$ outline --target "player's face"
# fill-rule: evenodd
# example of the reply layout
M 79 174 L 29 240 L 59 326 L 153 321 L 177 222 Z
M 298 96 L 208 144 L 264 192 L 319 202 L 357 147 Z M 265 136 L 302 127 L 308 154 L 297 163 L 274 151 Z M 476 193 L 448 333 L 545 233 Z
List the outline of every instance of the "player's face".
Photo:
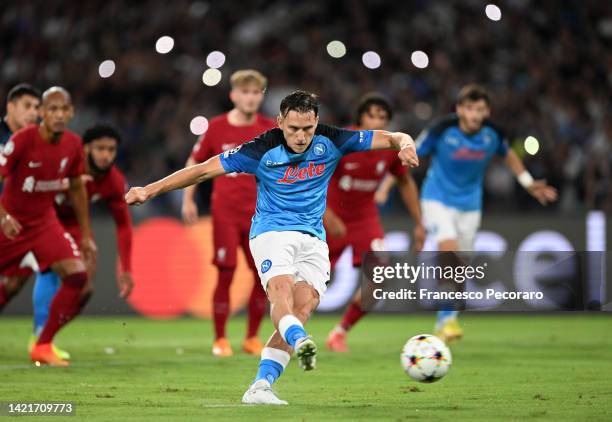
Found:
M 235 107 L 244 114 L 255 114 L 259 109 L 264 97 L 264 94 L 261 88 L 256 84 L 251 83 L 233 88 L 230 92 L 230 98 Z
M 490 109 L 486 101 L 481 99 L 481 100 L 474 101 L 466 100 L 457 105 L 456 111 L 460 121 L 461 126 L 469 132 L 476 132 L 480 129 L 484 120 L 490 116 Z
M 40 115 L 44 125 L 50 133 L 57 134 L 62 133 L 73 116 L 73 109 L 70 98 L 59 92 L 57 92 L 48 96 L 42 105 L 40 111 Z
M 109 169 L 114 162 L 117 154 L 117 140 L 109 137 L 103 137 L 94 140 L 85 145 L 85 151 L 90 157 L 92 161 L 98 170 L 105 171 Z
M 17 125 L 19 129 L 35 123 L 37 122 L 40 104 L 40 100 L 33 96 L 25 94 L 13 101 L 10 101 L 7 105 L 7 114 Z
M 372 105 L 369 109 L 364 112 L 360 117 L 360 127 L 365 130 L 382 130 L 388 125 L 389 121 L 389 116 L 386 110 L 381 107 L 377 105 Z
M 303 153 L 308 147 L 312 141 L 318 122 L 318 116 L 312 111 L 305 113 L 299 113 L 291 109 L 284 118 L 280 113 L 277 119 L 279 128 L 283 131 L 283 134 L 288 146 L 296 153 Z

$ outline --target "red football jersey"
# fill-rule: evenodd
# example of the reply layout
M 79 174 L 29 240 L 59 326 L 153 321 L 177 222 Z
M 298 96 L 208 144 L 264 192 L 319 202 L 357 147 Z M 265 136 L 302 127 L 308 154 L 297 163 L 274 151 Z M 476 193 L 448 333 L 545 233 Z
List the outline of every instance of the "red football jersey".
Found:
M 328 190 L 327 205 L 344 220 L 354 220 L 377 217 L 378 210 L 374 200 L 374 194 L 384 175 L 388 172 L 398 177 L 407 174 L 407 168 L 402 165 L 398 157 L 398 152 L 393 150 L 379 150 L 353 153 L 346 156 L 341 159 L 331 179 Z
M 57 192 L 62 190 L 62 179 L 80 176 L 83 172 L 83 151 L 80 138 L 75 134 L 66 129 L 58 143 L 48 143 L 39 135 L 39 126 L 30 126 L 15 133 L 5 145 L 3 153 L 0 157 L 0 173 L 5 178 L 1 201 L 3 207 L 21 224 L 25 227 L 37 225 L 49 218 L 56 219 L 53 203 L 54 196 Z
M 123 271 L 131 271 L 131 255 L 132 233 L 131 219 L 128 206 L 124 199 L 127 185 L 125 177 L 121 171 L 114 164 L 107 172 L 87 181 L 86 186 L 88 196 L 90 203 L 104 202 L 109 209 L 117 227 L 117 241 Z M 61 223 L 71 234 L 80 232 L 78 221 L 73 207 L 66 193 L 62 192 L 55 194 L 55 208 Z
M 203 162 L 208 159 L 251 140 L 260 134 L 275 127 L 276 123 L 272 120 L 258 113 L 255 123 L 247 126 L 235 126 L 230 124 L 228 120 L 228 113 L 211 118 L 207 131 L 203 134 L 195 145 L 191 157 L 198 162 Z M 256 202 L 256 187 L 255 176 L 248 174 L 238 174 L 234 173 L 221 176 L 214 179 L 211 201 L 211 212 L 248 214 L 249 218 L 254 213 Z

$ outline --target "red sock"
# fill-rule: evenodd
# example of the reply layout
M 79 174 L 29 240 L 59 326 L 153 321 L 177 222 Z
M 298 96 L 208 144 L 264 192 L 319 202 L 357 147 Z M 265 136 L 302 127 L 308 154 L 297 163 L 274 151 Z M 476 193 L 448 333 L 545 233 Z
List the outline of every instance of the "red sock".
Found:
M 37 344 L 50 343 L 58 331 L 73 318 L 78 314 L 80 307 L 81 292 L 87 281 L 87 274 L 84 272 L 79 272 L 63 278 L 61 286 L 55 295 L 50 305 L 48 320 L 43 329 L 39 337 Z
M 0 282 L 0 312 L 8 302 L 8 296 L 6 292 L 6 288 L 3 282 Z
M 267 297 L 265 292 L 258 279 L 254 283 L 248 305 L 248 319 L 247 338 L 257 336 L 258 330 L 260 326 L 267 309 Z
M 216 286 L 213 298 L 213 316 L 216 340 L 226 336 L 225 329 L 230 310 L 229 292 L 234 273 L 234 268 L 227 269 L 219 269 L 217 286 Z
M 92 292 L 90 291 L 84 294 L 82 292 L 79 302 L 79 311 L 78 313 L 80 314 L 91 298 L 92 294 Z
M 355 303 L 351 303 L 347 309 L 340 324 L 340 325 L 345 331 L 349 331 L 367 312 L 362 310 L 361 306 Z

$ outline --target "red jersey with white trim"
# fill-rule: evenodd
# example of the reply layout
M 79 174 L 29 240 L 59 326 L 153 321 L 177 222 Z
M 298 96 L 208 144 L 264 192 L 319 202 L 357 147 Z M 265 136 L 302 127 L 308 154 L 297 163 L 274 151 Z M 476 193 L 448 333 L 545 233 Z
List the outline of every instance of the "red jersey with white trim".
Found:
M 72 132 L 65 130 L 58 143 L 50 143 L 45 141 L 40 134 L 38 126 L 30 126 L 16 132 L 5 145 L 3 152 L 0 156 L 0 174 L 5 178 L 3 190 L 0 200 L 6 211 L 25 227 L 35 226 L 44 222 L 48 219 L 56 219 L 53 200 L 56 193 L 62 190 L 62 180 L 66 178 L 73 178 L 82 175 L 84 166 L 83 151 L 80 137 Z
M 117 230 L 117 245 L 123 271 L 131 271 L 132 224 L 128 206 L 124 199 L 127 188 L 126 178 L 116 166 L 112 165 L 106 173 L 98 175 L 86 182 L 87 195 L 90 203 L 105 202 L 115 222 Z M 75 234 L 80 232 L 80 227 L 74 209 L 66 192 L 60 192 L 55 195 L 55 209 L 63 227 L 77 238 Z
M 235 126 L 230 124 L 228 120 L 228 112 L 210 119 L 207 131 L 203 134 L 195 145 L 191 157 L 197 162 L 203 162 L 210 158 L 241 145 L 245 142 L 251 140 L 260 134 L 276 127 L 276 122 L 258 113 L 254 124 L 245 126 Z M 214 178 L 211 202 L 211 210 L 213 214 L 219 212 L 246 215 L 250 218 L 254 213 L 257 195 L 254 175 L 233 173 Z
M 378 150 L 353 153 L 346 156 L 341 159 L 331 179 L 328 190 L 327 204 L 342 220 L 358 220 L 378 217 L 378 209 L 374 201 L 374 194 L 380 182 L 387 172 L 399 177 L 407 174 L 407 168 L 402 165 L 398 157 L 398 152 L 393 150 Z

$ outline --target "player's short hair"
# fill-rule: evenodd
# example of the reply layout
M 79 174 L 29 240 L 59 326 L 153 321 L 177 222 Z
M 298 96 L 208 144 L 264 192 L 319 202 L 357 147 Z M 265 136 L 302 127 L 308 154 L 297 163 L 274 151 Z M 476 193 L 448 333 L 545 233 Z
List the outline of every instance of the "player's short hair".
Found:
M 267 87 L 267 78 L 263 74 L 256 70 L 250 69 L 245 69 L 243 70 L 239 70 L 233 73 L 230 77 L 230 84 L 232 88 L 240 87 L 245 85 L 254 84 L 259 87 L 263 91 L 265 91 Z
M 20 83 L 9 90 L 7 97 L 7 102 L 11 102 L 19 100 L 22 96 L 27 95 L 40 99 L 41 95 L 40 91 L 31 85 L 27 83 Z
M 82 139 L 83 144 L 88 144 L 95 140 L 105 137 L 111 138 L 116 140 L 119 145 L 121 142 L 121 137 L 119 133 L 112 125 L 106 124 L 97 124 L 85 130 L 83 134 Z
M 483 87 L 477 84 L 468 84 L 461 88 L 457 97 L 457 104 L 461 104 L 466 101 L 475 101 L 484 100 L 489 107 L 490 103 L 490 96 L 487 90 Z
M 303 90 L 297 90 L 283 98 L 280 105 L 280 112 L 282 117 L 284 117 L 292 110 L 301 114 L 305 113 L 314 112 L 315 116 L 317 116 L 319 107 L 318 97 L 314 94 Z
M 361 121 L 361 116 L 366 112 L 373 106 L 377 106 L 384 110 L 387 114 L 389 120 L 391 120 L 393 116 L 393 111 L 391 103 L 389 99 L 382 94 L 375 92 L 370 92 L 361 97 L 358 104 L 357 108 L 356 117 L 356 124 L 360 125 Z

